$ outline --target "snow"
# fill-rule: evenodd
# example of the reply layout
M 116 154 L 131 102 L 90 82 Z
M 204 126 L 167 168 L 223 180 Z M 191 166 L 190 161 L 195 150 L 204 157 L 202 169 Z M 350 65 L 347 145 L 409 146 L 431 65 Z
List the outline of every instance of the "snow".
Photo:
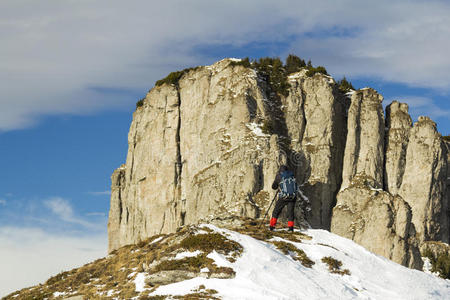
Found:
M 191 252 L 188 251 L 179 253 L 173 258 L 176 260 L 182 259 L 188 257 L 194 257 L 199 255 L 203 252 L 199 250 L 195 250 L 197 251 Z
M 217 265 L 232 266 L 236 273 L 236 277 L 232 279 L 209 279 L 200 277 L 160 287 L 150 295 L 161 295 L 165 294 L 183 295 L 191 292 L 203 284 L 207 289 L 214 289 L 218 291 L 218 295 L 224 299 L 382 299 L 449 299 L 450 291 L 450 281 L 416 270 L 409 269 L 380 256 L 374 254 L 350 240 L 341 237 L 324 230 L 310 229 L 303 232 L 313 238 L 309 240 L 305 240 L 301 243 L 291 243 L 305 251 L 308 257 L 315 262 L 312 268 L 307 268 L 287 255 L 283 254 L 270 243 L 260 241 L 246 235 L 209 225 L 202 225 L 227 236 L 241 244 L 245 248 L 242 256 L 233 263 L 228 262 L 224 257 L 216 252 L 209 253 L 208 257 L 214 259 Z M 329 272 L 326 264 L 322 263 L 321 259 L 326 256 L 330 256 L 343 262 L 342 269 L 349 269 L 352 274 L 343 276 Z
M 218 267 L 233 267 L 233 266 L 224 256 L 220 254 L 215 251 L 212 251 L 211 253 L 207 255 L 207 257 L 213 259 Z
M 165 237 L 162 236 L 160 237 L 159 237 L 152 241 L 150 244 L 152 244 L 156 243 L 160 241 Z
M 138 292 L 142 292 L 148 289 L 145 288 L 145 281 L 147 276 L 146 273 L 142 272 L 137 274 L 135 280 L 134 278 L 135 287 L 135 291 Z
M 264 134 L 259 124 L 255 123 L 249 123 L 245 125 L 247 126 L 247 128 L 251 130 L 255 135 L 261 137 L 266 137 L 271 135 L 265 134 Z
M 67 294 L 64 292 L 54 292 L 53 295 L 53 297 L 57 297 L 64 296 Z
M 202 273 L 207 273 L 211 271 L 206 267 L 203 268 L 199 271 Z

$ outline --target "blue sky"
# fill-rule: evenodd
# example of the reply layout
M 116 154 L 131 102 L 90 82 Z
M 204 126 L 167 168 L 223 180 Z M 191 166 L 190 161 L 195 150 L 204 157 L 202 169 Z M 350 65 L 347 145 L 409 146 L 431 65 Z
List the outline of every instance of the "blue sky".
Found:
M 51 274 L 76 266 L 106 254 L 106 229 L 109 198 L 110 174 L 126 159 L 128 131 L 136 101 L 143 97 L 156 81 L 172 71 L 192 66 L 209 64 L 226 57 L 247 57 L 278 56 L 284 59 L 290 53 L 312 60 L 314 65 L 324 65 L 337 80 L 344 75 L 358 88 L 371 86 L 384 96 L 386 104 L 395 99 L 409 103 L 412 116 L 428 115 L 436 121 L 441 134 L 450 134 L 450 38 L 450 4 L 445 1 L 359 1 L 355 0 L 331 1 L 169 1 L 61 1 L 3 0 L 0 4 L 0 150 L 3 175 L 0 184 L 0 264 L 3 268 L 0 272 L 0 296 L 12 290 L 43 281 Z M 39 254 L 39 260 L 31 259 L 30 250 Z

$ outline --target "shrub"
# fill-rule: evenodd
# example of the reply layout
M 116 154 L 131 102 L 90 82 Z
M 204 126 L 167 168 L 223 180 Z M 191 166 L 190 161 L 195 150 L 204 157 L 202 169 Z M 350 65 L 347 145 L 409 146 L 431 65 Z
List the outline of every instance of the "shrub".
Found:
M 187 257 L 182 259 L 176 260 L 165 260 L 161 262 L 156 266 L 154 267 L 153 272 L 165 271 L 174 270 L 183 270 L 195 272 L 200 272 L 200 269 L 206 266 L 213 264 L 214 260 L 206 257 L 206 253 L 202 255 L 200 255 L 193 257 Z
M 272 243 L 282 252 L 287 255 L 290 251 L 291 252 L 295 253 L 297 255 L 292 259 L 299 261 L 304 266 L 310 268 L 315 264 L 306 254 L 302 249 L 300 249 L 293 245 L 293 244 L 281 241 L 276 241 Z
M 287 74 L 282 62 L 279 58 L 264 57 L 259 59 L 259 61 L 252 62 L 252 67 L 257 71 L 258 75 L 264 78 L 269 84 L 273 91 L 282 95 L 287 96 L 289 93 L 288 88 L 289 90 L 290 85 L 287 81 Z
M 450 135 L 446 135 L 448 136 L 443 136 L 444 141 L 450 142 Z
M 300 69 L 306 67 L 306 62 L 297 56 L 291 54 L 290 53 L 286 59 L 286 65 L 285 67 L 287 75 L 300 71 Z
M 274 128 L 273 121 L 271 120 L 264 120 L 262 125 L 261 129 L 264 134 L 272 134 L 274 132 Z
M 322 258 L 322 262 L 326 263 L 330 272 L 333 273 L 341 275 L 350 275 L 350 271 L 347 269 L 341 270 L 342 262 L 333 258 L 329 256 Z
M 311 65 L 312 66 L 308 66 L 308 71 L 306 73 L 307 76 L 310 77 L 311 77 L 317 73 L 322 73 L 320 74 L 328 75 L 327 71 L 326 71 L 325 67 L 322 66 L 314 67 Z
M 351 83 L 352 82 L 347 81 L 346 77 L 344 76 L 341 80 L 337 82 L 338 86 L 340 90 L 346 93 L 350 91 L 351 90 L 355 90 L 355 89 Z
M 232 66 L 243 66 L 249 68 L 251 67 L 251 63 L 248 57 L 247 57 L 243 59 L 242 59 L 239 61 L 233 61 L 229 64 Z
M 195 250 L 200 250 L 206 252 L 210 252 L 214 250 L 220 253 L 224 254 L 228 254 L 232 252 L 236 252 L 241 253 L 243 249 L 241 245 L 234 241 L 230 240 L 226 238 L 222 235 L 218 233 L 210 233 L 206 234 L 201 234 L 193 235 L 186 237 L 182 242 L 181 240 L 180 246 L 190 251 Z
M 445 252 L 438 254 L 437 257 L 428 249 L 426 249 L 423 254 L 424 257 L 428 257 L 429 258 L 432 265 L 432 267 L 431 272 L 436 272 L 440 275 L 439 276 L 445 279 L 450 279 L 450 257 L 449 253 Z
M 145 98 L 140 99 L 139 101 L 137 101 L 136 105 L 136 109 L 143 106 L 144 104 L 144 102 Z
M 187 68 L 181 71 L 172 72 L 166 77 L 160 80 L 156 81 L 155 86 L 160 86 L 164 84 L 169 84 L 178 85 L 179 81 L 183 76 L 184 75 L 189 72 L 189 71 L 198 69 L 200 67 L 196 67 L 194 68 Z

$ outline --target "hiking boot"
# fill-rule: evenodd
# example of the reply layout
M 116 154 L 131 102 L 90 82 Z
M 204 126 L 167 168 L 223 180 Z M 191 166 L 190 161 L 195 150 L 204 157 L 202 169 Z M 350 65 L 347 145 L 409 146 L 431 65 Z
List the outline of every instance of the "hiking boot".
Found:
M 292 226 L 288 227 L 288 231 L 291 232 L 295 231 L 294 230 L 294 228 L 295 227 Z
M 274 226 L 270 226 L 269 229 L 270 231 L 274 231 Z

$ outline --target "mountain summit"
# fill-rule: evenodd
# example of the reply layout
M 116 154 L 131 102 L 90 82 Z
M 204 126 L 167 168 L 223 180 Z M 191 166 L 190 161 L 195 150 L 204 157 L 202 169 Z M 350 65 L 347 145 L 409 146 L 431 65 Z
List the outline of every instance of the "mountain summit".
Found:
M 323 67 L 315 67 L 291 55 L 286 66 L 278 59 L 263 58 L 258 61 L 224 59 L 210 66 L 203 66 L 172 73 L 158 82 L 137 105 L 128 137 L 129 147 L 126 163 L 113 173 L 111 202 L 108 227 L 109 237 L 109 251 L 144 240 L 156 234 L 173 233 L 181 226 L 206 222 L 218 217 L 246 217 L 257 219 L 267 210 L 274 195 L 271 185 L 280 164 L 288 164 L 293 171 L 304 195 L 311 201 L 311 214 L 304 213 L 298 203 L 296 210 L 296 225 L 306 221 L 315 229 L 325 229 L 355 241 L 370 251 L 412 268 L 422 269 L 421 249 L 430 248 L 432 242 L 449 243 L 449 190 L 448 139 L 443 138 L 430 118 L 421 116 L 413 125 L 406 104 L 394 101 L 383 110 L 383 97 L 370 87 L 354 91 L 348 82 L 336 82 Z

